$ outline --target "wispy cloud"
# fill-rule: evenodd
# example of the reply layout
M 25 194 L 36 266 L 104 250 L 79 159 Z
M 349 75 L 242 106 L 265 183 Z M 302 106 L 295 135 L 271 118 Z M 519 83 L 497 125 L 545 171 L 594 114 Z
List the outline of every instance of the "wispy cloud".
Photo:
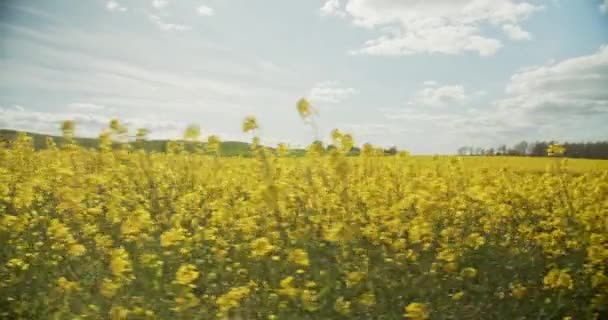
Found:
M 111 0 L 106 2 L 106 8 L 108 11 L 117 12 L 126 12 L 127 10 L 127 8 L 123 6 L 119 3 L 117 1 Z
M 316 84 L 310 91 L 309 99 L 314 102 L 339 103 L 349 98 L 353 95 L 357 93 L 356 89 L 349 87 L 341 87 L 338 82 L 334 81 L 324 81 Z
M 167 6 L 169 2 L 168 0 L 153 0 L 152 2 L 152 6 L 158 9 L 159 9 L 163 8 Z
M 461 105 L 468 101 L 471 97 L 465 91 L 464 87 L 461 85 L 448 85 L 436 87 L 437 83 L 433 82 L 425 82 L 426 87 L 417 92 L 413 98 L 407 103 L 411 105 L 428 106 L 435 107 L 456 106 Z
M 503 45 L 501 40 L 483 35 L 480 26 L 485 25 L 503 26 L 504 31 L 513 40 L 524 40 L 531 39 L 531 35 L 521 27 L 521 22 L 543 7 L 525 1 L 505 0 L 487 1 L 465 0 L 460 1 L 448 0 L 421 1 L 413 0 L 345 0 L 343 6 L 339 0 L 328 0 L 320 10 L 322 15 L 347 15 L 354 25 L 369 29 L 375 29 L 383 33 L 380 37 L 366 41 L 362 49 L 351 50 L 352 54 L 378 55 L 393 56 L 419 54 L 459 54 L 465 52 L 475 52 L 482 56 L 493 56 Z
M 522 29 L 520 26 L 511 24 L 506 24 L 502 26 L 503 30 L 507 36 L 513 40 L 531 40 L 532 38 L 531 34 L 528 32 Z
M 346 16 L 346 12 L 344 12 L 341 8 L 340 0 L 327 0 L 321 8 L 320 7 L 320 12 L 321 16 L 333 16 L 344 17 Z
M 188 31 L 192 29 L 190 26 L 180 24 L 170 23 L 165 22 L 162 18 L 156 15 L 149 15 L 149 19 L 162 30 L 165 31 Z
M 215 10 L 212 8 L 205 5 L 202 5 L 197 8 L 197 13 L 201 16 L 212 16 L 215 14 Z

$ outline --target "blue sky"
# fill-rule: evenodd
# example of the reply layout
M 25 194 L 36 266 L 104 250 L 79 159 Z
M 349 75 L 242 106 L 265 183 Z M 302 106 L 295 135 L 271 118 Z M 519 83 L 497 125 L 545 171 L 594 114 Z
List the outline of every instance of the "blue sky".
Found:
M 80 136 L 96 136 L 113 116 L 127 123 L 131 129 L 149 127 L 153 138 L 177 138 L 189 123 L 198 123 L 206 134 L 219 134 L 223 140 L 248 140 L 240 131 L 242 119 L 249 114 L 259 118 L 261 140 L 270 146 L 280 142 L 306 146 L 316 134 L 300 120 L 294 106 L 299 97 L 308 97 L 319 111 L 317 120 L 323 138 L 334 128 L 353 133 L 357 144 L 368 142 L 383 146 L 395 145 L 416 153 L 453 153 L 460 145 L 492 146 L 515 143 L 523 139 L 596 140 L 608 137 L 608 0 L 425 0 L 113 0 L 2 1 L 0 12 L 0 127 L 56 134 L 61 119 L 76 119 Z

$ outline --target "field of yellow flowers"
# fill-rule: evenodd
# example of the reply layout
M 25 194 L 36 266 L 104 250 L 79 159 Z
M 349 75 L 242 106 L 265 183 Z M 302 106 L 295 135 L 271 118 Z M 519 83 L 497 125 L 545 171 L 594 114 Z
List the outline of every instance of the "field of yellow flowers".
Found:
M 552 159 L 380 156 L 366 151 L 359 157 L 347 157 L 340 143 L 346 147 L 353 142 L 335 132 L 339 147 L 326 156 L 311 149 L 305 158 L 283 157 L 281 152 L 258 148 L 254 159 L 227 158 L 175 151 L 149 154 L 132 148 L 88 150 L 70 144 L 34 152 L 28 137 L 22 135 L 12 146 L 0 148 L 0 319 L 498 319 L 608 319 L 608 162 Z

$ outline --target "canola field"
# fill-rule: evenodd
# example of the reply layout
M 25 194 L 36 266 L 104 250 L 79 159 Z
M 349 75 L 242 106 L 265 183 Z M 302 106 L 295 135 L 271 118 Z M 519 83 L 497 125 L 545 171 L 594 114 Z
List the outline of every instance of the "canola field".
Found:
M 129 148 L 92 150 L 69 145 L 34 151 L 28 138 L 22 135 L 15 144 L 0 149 L 0 319 L 494 319 L 608 319 L 608 161 L 482 157 L 444 157 L 382 156 L 367 152 L 358 157 L 347 157 L 340 147 L 322 156 L 312 148 L 305 158 L 293 158 L 257 147 L 255 158 L 227 158 L 175 151 L 150 154 Z

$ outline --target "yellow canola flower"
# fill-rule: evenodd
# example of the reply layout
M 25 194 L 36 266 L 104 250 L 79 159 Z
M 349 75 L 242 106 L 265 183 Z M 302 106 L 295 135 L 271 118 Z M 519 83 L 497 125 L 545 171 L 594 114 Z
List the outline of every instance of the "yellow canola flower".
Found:
M 430 315 L 430 313 L 429 309 L 427 305 L 422 303 L 415 302 L 408 304 L 405 308 L 405 310 L 404 317 L 408 319 L 415 320 L 424 320 L 429 319 Z
M 346 300 L 344 297 L 338 297 L 334 304 L 334 310 L 344 316 L 348 316 L 351 312 L 351 302 Z
M 189 285 L 199 277 L 199 273 L 195 265 L 190 264 L 186 264 L 181 266 L 180 267 L 176 273 L 176 282 L 182 285 Z
M 69 293 L 74 291 L 78 291 L 80 290 L 80 286 L 78 282 L 76 281 L 70 281 L 68 280 L 64 277 L 60 277 L 57 281 L 57 285 L 60 290 L 65 293 Z
M 260 237 L 252 241 L 250 245 L 251 247 L 251 256 L 254 257 L 260 257 L 268 255 L 274 250 L 274 247 L 268 239 L 268 238 L 264 237 Z
M 346 284 L 348 288 L 354 287 L 355 286 L 361 282 L 366 277 L 366 273 L 358 271 L 348 272 L 346 279 Z
M 518 283 L 516 284 L 511 285 L 511 293 L 514 298 L 518 299 L 522 299 L 525 297 L 527 290 L 527 288 L 521 284 Z
M 26 270 L 29 268 L 29 264 L 25 262 L 21 259 L 17 258 L 11 258 L 6 264 L 7 267 L 10 268 L 22 270 Z
M 118 291 L 121 287 L 121 284 L 110 279 L 106 278 L 107 279 L 103 279 L 99 289 L 101 295 L 106 298 L 111 298 L 115 296 Z
M 185 240 L 185 233 L 183 229 L 181 228 L 173 228 L 161 234 L 160 242 L 162 247 L 167 247 L 178 244 L 180 242 L 184 240 Z
M 559 270 L 561 269 L 553 269 L 544 277 L 543 281 L 545 288 L 556 289 L 573 289 L 574 285 L 572 278 L 568 273 L 568 269 Z
M 276 291 L 281 295 L 282 295 L 290 297 L 296 297 L 298 294 L 298 289 L 294 288 L 293 285 L 294 278 L 292 276 L 288 276 L 280 281 L 280 287 L 281 288 Z
M 86 252 L 86 248 L 84 245 L 80 244 L 71 244 L 68 248 L 68 255 L 76 257 L 84 255 Z
M 300 266 L 309 266 L 309 262 L 308 253 L 305 251 L 301 249 L 294 249 L 289 255 L 289 256 L 288 260 Z
M 123 248 L 117 248 L 112 250 L 111 255 L 110 268 L 113 275 L 117 277 L 123 277 L 127 273 L 132 271 L 132 268 L 127 251 Z
M 452 295 L 452 300 L 457 301 L 462 299 L 463 296 L 464 298 L 465 292 L 461 291 L 458 292 Z
M 216 299 L 216 303 L 218 306 L 221 314 L 224 314 L 231 310 L 231 309 L 238 308 L 243 300 L 251 293 L 251 288 L 255 287 L 255 283 L 251 283 L 245 286 L 235 287 L 231 289 L 225 294 L 221 296 Z

